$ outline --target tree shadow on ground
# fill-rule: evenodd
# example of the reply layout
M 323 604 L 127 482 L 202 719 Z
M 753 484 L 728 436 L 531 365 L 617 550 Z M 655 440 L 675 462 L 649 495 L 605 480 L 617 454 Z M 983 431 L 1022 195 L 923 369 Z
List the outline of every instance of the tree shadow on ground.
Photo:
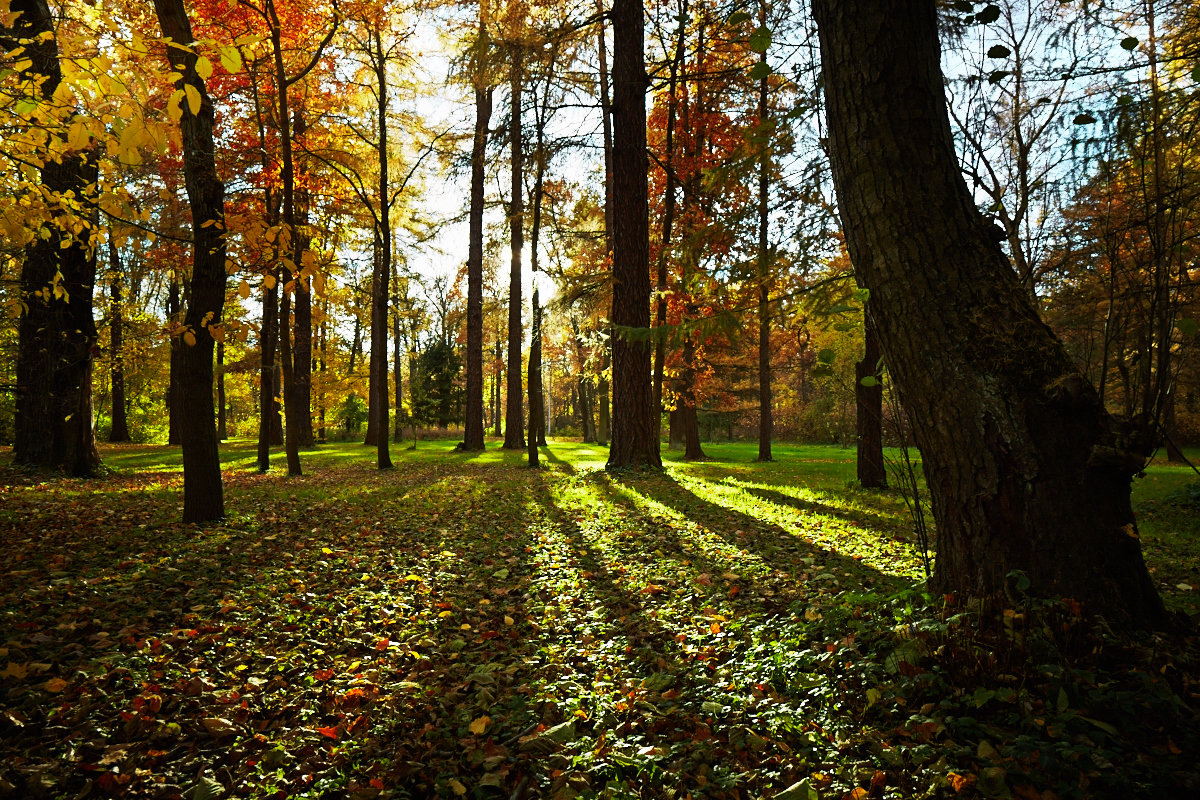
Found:
M 675 510 L 683 516 L 699 524 L 734 547 L 755 555 L 771 568 L 792 575 L 811 573 L 814 566 L 819 565 L 833 571 L 854 576 L 854 588 L 867 588 L 896 591 L 909 583 L 907 579 L 875 569 L 858 559 L 819 545 L 804 537 L 802 525 L 791 531 L 775 523 L 711 502 L 685 487 L 667 473 L 656 476 L 622 478 L 621 482 L 631 490 Z

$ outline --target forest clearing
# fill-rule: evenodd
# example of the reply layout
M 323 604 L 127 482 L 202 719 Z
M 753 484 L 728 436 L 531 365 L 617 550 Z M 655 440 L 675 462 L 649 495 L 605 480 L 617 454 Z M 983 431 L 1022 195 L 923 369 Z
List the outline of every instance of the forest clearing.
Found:
M 1197 789 L 1197 639 L 1146 634 L 1131 643 L 1071 613 L 1071 604 L 1017 596 L 994 616 L 920 591 L 921 561 L 900 493 L 856 488 L 852 449 L 780 445 L 776 464 L 754 464 L 752 445 L 710 444 L 710 462 L 667 460 L 663 471 L 611 475 L 602 469 L 607 450 L 557 439 L 543 449 L 544 469 L 528 470 L 520 452 L 463 453 L 436 439 L 399 451 L 395 470 L 377 471 L 361 444 L 329 445 L 307 454 L 315 469 L 303 479 L 253 472 L 254 442 L 239 441 L 222 448 L 230 511 L 225 524 L 203 527 L 179 523 L 181 469 L 177 447 L 105 446 L 109 474 L 89 480 L 38 479 L 0 461 L 0 558 L 6 566 L 0 613 L 4 692 L 0 706 L 0 797 L 403 797 L 806 798 L 1186 796 Z M 1155 463 L 1135 488 L 1135 501 L 1149 568 L 1169 608 L 1194 617 L 1200 609 L 1200 522 L 1186 469 Z

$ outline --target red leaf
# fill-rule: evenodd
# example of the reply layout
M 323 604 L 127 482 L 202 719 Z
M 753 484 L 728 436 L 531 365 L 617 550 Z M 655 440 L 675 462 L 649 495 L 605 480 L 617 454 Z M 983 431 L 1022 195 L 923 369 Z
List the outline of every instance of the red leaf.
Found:
M 331 727 L 321 727 L 317 729 L 318 733 L 329 738 L 336 740 L 339 738 L 339 734 L 337 726 L 333 726 Z
M 333 669 L 322 669 L 314 672 L 313 677 L 319 681 L 328 681 L 334 676 L 335 672 Z

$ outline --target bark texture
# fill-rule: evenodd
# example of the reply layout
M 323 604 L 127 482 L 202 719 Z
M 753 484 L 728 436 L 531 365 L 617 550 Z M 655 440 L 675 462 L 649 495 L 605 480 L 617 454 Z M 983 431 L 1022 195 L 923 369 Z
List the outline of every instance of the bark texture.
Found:
M 181 348 L 180 406 L 183 413 L 180 426 L 184 477 L 184 522 L 205 522 L 224 518 L 223 495 L 213 404 L 213 340 L 207 325 L 220 322 L 225 295 L 224 188 L 216 173 L 213 131 L 214 111 L 203 80 L 196 74 L 196 53 L 168 46 L 168 62 L 183 75 L 178 85 L 189 84 L 199 92 L 202 101 L 197 115 L 184 105 L 180 122 L 186 187 L 192 211 L 193 263 L 189 300 L 184 321 L 196 341 Z M 178 43 L 191 43 L 194 39 L 182 0 L 155 0 L 154 5 L 164 36 Z
M 958 168 L 944 97 L 934 0 L 816 0 L 813 11 L 818 24 L 827 101 L 830 151 L 843 228 L 859 282 L 870 290 L 868 312 L 878 326 L 883 352 L 912 422 L 930 491 L 938 532 L 935 589 L 980 597 L 1001 595 L 1013 569 L 1026 573 L 1036 594 L 1073 596 L 1094 610 L 1140 624 L 1160 625 L 1166 616 L 1143 562 L 1129 497 L 1131 476 L 1142 466 L 1145 442 L 1129 440 L 1127 429 L 1106 413 L 1094 389 L 1076 369 L 1061 344 L 1040 318 L 976 207 Z
M 469 451 L 482 451 L 485 447 L 485 435 L 483 419 L 483 226 L 485 166 L 486 147 L 489 121 L 492 113 L 492 87 L 475 89 L 476 116 L 472 152 L 472 165 L 467 273 L 468 287 L 467 306 L 466 383 L 464 437 L 464 448 Z
M 614 0 L 612 11 L 614 37 L 613 72 L 613 304 L 611 317 L 616 335 L 612 345 L 612 423 L 608 469 L 648 466 L 662 467 L 651 379 L 651 350 L 648 338 L 650 319 L 650 289 L 648 239 L 648 208 L 645 93 L 647 84 L 644 60 L 644 8 L 641 0 Z
M 504 449 L 525 449 L 523 412 L 521 356 L 522 335 L 521 257 L 524 241 L 523 218 L 524 214 L 523 191 L 523 160 L 521 115 L 523 78 L 520 51 L 514 49 L 510 79 L 511 108 L 510 127 L 511 153 L 511 197 L 509 211 L 510 235 L 510 284 L 509 288 L 506 411 Z

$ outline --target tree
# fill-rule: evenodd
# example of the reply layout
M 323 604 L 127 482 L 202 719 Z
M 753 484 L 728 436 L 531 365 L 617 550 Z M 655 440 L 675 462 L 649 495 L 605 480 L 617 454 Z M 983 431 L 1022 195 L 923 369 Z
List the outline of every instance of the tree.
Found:
M 47 104 L 46 118 L 55 122 L 44 152 L 37 153 L 36 179 L 28 181 L 26 202 L 44 206 L 45 227 L 35 225 L 25 249 L 20 278 L 22 311 L 18 328 L 14 454 L 17 463 L 45 469 L 59 469 L 76 476 L 92 475 L 100 464 L 94 438 L 91 393 L 93 354 L 97 332 L 91 309 L 96 271 L 95 245 L 91 238 L 97 227 L 96 212 L 85 203 L 88 190 L 96 183 L 98 172 L 97 155 L 86 135 L 77 147 L 64 133 L 75 112 L 54 100 L 63 77 L 51 11 L 45 0 L 13 0 L 9 10 L 18 14 L 9 27 L 0 25 L 0 45 L 6 50 L 24 49 L 25 70 L 35 94 L 31 101 Z
M 213 332 L 219 328 L 225 297 L 224 187 L 216 173 L 213 105 L 197 69 L 198 57 L 194 49 L 191 25 L 182 0 L 155 0 L 154 5 L 166 42 L 167 65 L 181 76 L 176 81 L 176 90 L 184 92 L 187 101 L 178 104 L 183 145 L 185 183 L 192 212 L 192 273 L 181 355 L 180 402 L 183 411 L 180 428 L 184 473 L 184 522 L 214 521 L 224 518 L 223 495 L 213 404 Z
M 943 91 L 935 1 L 818 0 L 812 5 L 819 32 L 826 93 L 830 153 L 843 228 L 859 282 L 870 291 L 867 311 L 878 326 L 883 352 L 920 446 L 938 532 L 938 553 L 933 585 L 938 591 L 980 597 L 1002 596 L 1014 571 L 1023 572 L 1033 594 L 1072 596 L 1097 611 L 1140 624 L 1161 625 L 1166 615 L 1144 565 L 1130 502 L 1130 480 L 1144 463 L 1147 443 L 1126 435 L 1130 429 L 1106 413 L 1095 392 L 1037 313 L 988 224 L 980 214 L 958 168 Z
M 523 54 L 520 42 L 510 45 L 510 127 L 511 177 L 509 210 L 510 246 L 509 324 L 508 329 L 505 449 L 521 449 L 525 448 L 522 391 L 521 348 L 522 342 L 521 257 L 524 241 L 523 160 L 522 123 Z M 514 2 L 511 12 L 510 26 L 518 29 L 523 26 L 523 6 Z
M 637 334 L 648 331 L 650 322 L 649 303 L 650 299 L 646 133 L 643 0 L 613 0 L 612 17 L 614 36 L 613 71 L 613 301 L 611 318 L 617 335 L 612 345 L 612 423 L 608 469 L 648 466 L 661 467 L 657 419 L 651 383 L 651 352 L 648 339 Z
M 485 164 L 488 128 L 492 110 L 493 89 L 487 73 L 488 65 L 487 1 L 481 0 L 478 35 L 472 46 L 472 56 L 470 68 L 475 105 L 475 121 L 472 145 L 467 275 L 468 289 L 467 307 L 466 380 L 464 435 L 464 449 L 471 451 L 484 450 L 483 395 L 484 388 L 483 367 L 483 225 Z

